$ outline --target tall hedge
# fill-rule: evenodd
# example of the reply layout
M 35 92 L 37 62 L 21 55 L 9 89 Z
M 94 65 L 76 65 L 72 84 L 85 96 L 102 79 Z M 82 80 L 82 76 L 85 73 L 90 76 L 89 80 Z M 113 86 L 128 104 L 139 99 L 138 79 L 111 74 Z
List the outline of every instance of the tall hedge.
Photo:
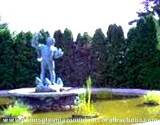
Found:
M 154 89 L 160 88 L 160 79 L 159 81 L 160 75 L 160 70 L 159 66 L 160 66 L 159 60 L 160 58 L 160 54 L 157 48 L 158 41 L 157 40 L 157 33 L 155 24 L 153 19 L 152 16 L 148 16 L 141 18 L 137 23 L 137 24 L 136 28 L 131 29 L 128 33 L 128 42 L 129 40 L 128 48 L 128 52 L 126 57 L 127 61 L 127 65 L 126 66 L 128 73 L 127 81 L 129 85 L 133 87 L 144 88 L 156 88 Z
M 160 89 L 160 53 L 157 46 L 159 44 L 157 39 L 157 35 L 159 31 L 156 30 L 155 20 L 151 15 L 141 17 L 137 22 L 137 26 L 129 30 L 127 38 L 125 39 L 122 27 L 115 24 L 109 25 L 106 36 L 104 34 L 101 29 L 97 29 L 94 34 L 93 37 L 89 36 L 87 32 L 83 34 L 78 34 L 76 39 L 74 42 L 73 36 L 71 30 L 66 28 L 62 33 L 60 29 L 56 31 L 53 35 L 56 41 L 56 46 L 61 48 L 64 52 L 63 57 L 56 60 L 56 71 L 57 77 L 61 77 L 64 82 L 64 85 L 67 86 L 82 87 L 88 77 L 91 76 L 93 83 L 94 87 L 116 87 L 135 88 L 156 89 Z M 8 89 L 24 87 L 31 87 L 35 86 L 35 77 L 40 75 L 40 63 L 36 61 L 37 56 L 34 48 L 32 48 L 30 43 L 32 36 L 32 32 L 21 32 L 17 34 L 11 33 L 6 24 L 0 24 L 0 89 Z M 42 34 L 39 43 L 45 43 L 46 38 L 50 35 L 47 31 L 41 29 L 40 33 Z

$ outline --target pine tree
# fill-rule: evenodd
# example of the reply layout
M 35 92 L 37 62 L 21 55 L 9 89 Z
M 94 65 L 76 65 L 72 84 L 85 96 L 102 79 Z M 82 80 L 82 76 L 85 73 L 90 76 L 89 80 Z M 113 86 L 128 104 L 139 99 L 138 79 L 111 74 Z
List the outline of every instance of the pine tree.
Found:
M 157 86 L 158 87 L 157 83 L 159 83 L 159 80 L 155 79 L 152 79 L 152 74 L 156 73 L 154 72 L 160 72 L 160 70 L 158 71 L 157 62 L 159 58 L 159 55 L 157 49 L 157 45 L 158 43 L 156 35 L 157 33 L 154 21 L 152 16 L 145 16 L 147 17 L 142 17 L 137 23 L 137 24 L 136 28 L 131 29 L 128 34 L 128 39 L 129 43 L 128 46 L 127 59 L 127 63 L 126 67 L 128 72 L 128 80 L 129 84 L 134 87 L 147 88 L 149 87 L 150 88 Z M 152 73 L 151 71 L 152 69 Z
M 100 86 L 104 86 L 105 74 L 105 66 L 106 62 L 105 64 L 106 54 L 106 41 L 105 36 L 101 29 L 97 29 L 95 32 L 95 33 L 92 39 L 91 54 L 92 61 L 91 62 L 91 76 L 93 81 L 93 85 Z
M 123 86 L 123 84 L 125 80 L 124 69 L 123 71 L 125 64 L 125 60 L 126 46 L 126 42 L 124 36 L 123 30 L 121 26 L 118 26 L 115 24 L 108 26 L 107 37 L 107 42 L 108 40 L 107 49 L 107 53 L 106 70 L 106 77 L 107 81 L 106 81 L 108 85 L 114 87 Z

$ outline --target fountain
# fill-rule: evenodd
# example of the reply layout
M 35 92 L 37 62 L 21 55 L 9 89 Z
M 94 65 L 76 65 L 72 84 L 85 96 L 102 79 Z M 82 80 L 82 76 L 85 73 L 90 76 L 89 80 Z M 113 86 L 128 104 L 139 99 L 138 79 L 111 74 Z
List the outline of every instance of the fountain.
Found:
M 38 57 L 37 59 L 41 64 L 41 71 L 40 78 L 38 77 L 36 77 L 36 84 L 37 84 L 36 88 L 36 92 L 53 92 L 60 91 L 60 90 L 63 86 L 63 82 L 61 78 L 57 78 L 56 80 L 55 66 L 55 62 L 54 59 L 55 59 L 59 58 L 63 56 L 63 52 L 61 48 L 59 48 L 55 47 L 55 40 L 53 38 L 49 37 L 48 37 L 46 41 L 46 45 L 44 44 L 40 44 L 38 41 L 40 34 L 35 34 L 32 40 L 32 47 L 34 47 L 36 49 Z M 48 69 L 50 78 L 47 78 L 46 76 L 47 69 Z
M 63 81 L 60 77 L 56 77 L 55 68 L 55 59 L 62 57 L 64 53 L 63 53 L 62 49 L 55 46 L 55 42 L 54 38 L 48 37 L 46 40 L 46 44 L 40 44 L 38 41 L 41 35 L 41 34 L 36 33 L 33 37 L 31 42 L 32 48 L 33 46 L 36 50 L 38 56 L 37 60 L 41 63 L 41 70 L 40 77 L 36 77 L 35 79 L 36 87 L 34 88 L 23 88 L 11 90 L 10 89 L 9 93 L 12 97 L 14 96 L 31 106 L 34 111 L 38 111 L 65 110 L 69 110 L 73 108 L 75 104 L 75 100 L 79 94 L 85 93 L 85 89 L 81 88 L 64 87 Z M 48 70 L 49 76 L 49 77 L 46 75 Z

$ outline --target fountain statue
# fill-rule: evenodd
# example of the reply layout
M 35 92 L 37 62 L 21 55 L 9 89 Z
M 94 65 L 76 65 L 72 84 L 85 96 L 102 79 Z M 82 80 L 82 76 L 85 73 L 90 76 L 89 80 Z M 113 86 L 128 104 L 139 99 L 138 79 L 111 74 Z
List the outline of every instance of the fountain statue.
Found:
M 54 60 L 63 56 L 64 53 L 63 52 L 61 48 L 59 48 L 55 47 L 55 42 L 54 38 L 48 37 L 46 40 L 46 44 L 40 44 L 38 41 L 40 37 L 41 34 L 37 33 L 33 36 L 31 43 L 32 47 L 34 47 L 36 49 L 38 57 L 37 59 L 40 63 L 41 61 L 41 71 L 40 78 L 38 77 L 36 77 L 36 84 L 37 84 L 36 88 L 36 92 L 47 92 L 60 91 L 60 87 L 61 89 L 63 86 L 63 82 L 61 78 L 60 77 L 56 78 L 55 67 L 55 62 Z M 49 71 L 49 77 L 48 79 L 46 75 L 47 71 Z
M 34 47 L 37 53 L 37 59 L 41 64 L 41 70 L 40 77 L 36 77 L 36 87 L 28 88 L 22 88 L 10 90 L 8 92 L 11 96 L 15 97 L 25 103 L 31 107 L 33 111 L 64 111 L 69 110 L 74 108 L 76 101 L 74 100 L 78 100 L 78 95 L 83 94 L 87 91 L 83 88 L 79 88 L 65 87 L 64 88 L 62 79 L 56 75 L 55 70 L 55 59 L 62 57 L 64 53 L 61 48 L 57 48 L 55 45 L 55 41 L 54 38 L 48 37 L 46 39 L 46 44 L 43 44 L 39 43 L 42 34 L 38 33 L 34 34 L 32 39 L 31 42 L 31 46 Z

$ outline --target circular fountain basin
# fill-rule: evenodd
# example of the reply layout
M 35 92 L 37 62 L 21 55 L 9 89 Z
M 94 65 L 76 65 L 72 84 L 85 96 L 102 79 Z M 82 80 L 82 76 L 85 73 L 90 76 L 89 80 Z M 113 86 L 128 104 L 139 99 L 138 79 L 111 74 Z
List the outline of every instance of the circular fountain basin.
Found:
M 60 92 L 36 92 L 36 89 L 34 88 L 23 88 L 10 90 L 2 91 L 0 93 L 0 97 L 3 96 L 7 97 L 7 96 L 11 97 L 15 97 L 22 100 L 30 105 L 35 109 L 41 110 L 43 111 L 58 110 L 69 110 L 73 108 L 75 104 L 74 101 L 78 95 L 86 92 L 85 88 L 79 88 L 63 87 Z M 112 95 L 125 96 L 133 97 L 142 96 L 149 92 L 149 90 L 133 89 L 123 89 L 105 88 L 92 88 L 92 93 L 94 98 L 100 93 L 110 93 L 112 98 Z
M 16 89 L 8 91 L 9 95 L 12 97 L 16 97 L 16 99 L 20 100 L 25 103 L 29 105 L 32 109 L 34 111 L 64 111 L 73 109 L 75 104 L 75 101 L 78 95 L 86 92 L 87 91 L 83 88 L 79 88 L 63 87 L 60 91 L 56 92 L 36 92 L 36 88 L 24 88 Z

